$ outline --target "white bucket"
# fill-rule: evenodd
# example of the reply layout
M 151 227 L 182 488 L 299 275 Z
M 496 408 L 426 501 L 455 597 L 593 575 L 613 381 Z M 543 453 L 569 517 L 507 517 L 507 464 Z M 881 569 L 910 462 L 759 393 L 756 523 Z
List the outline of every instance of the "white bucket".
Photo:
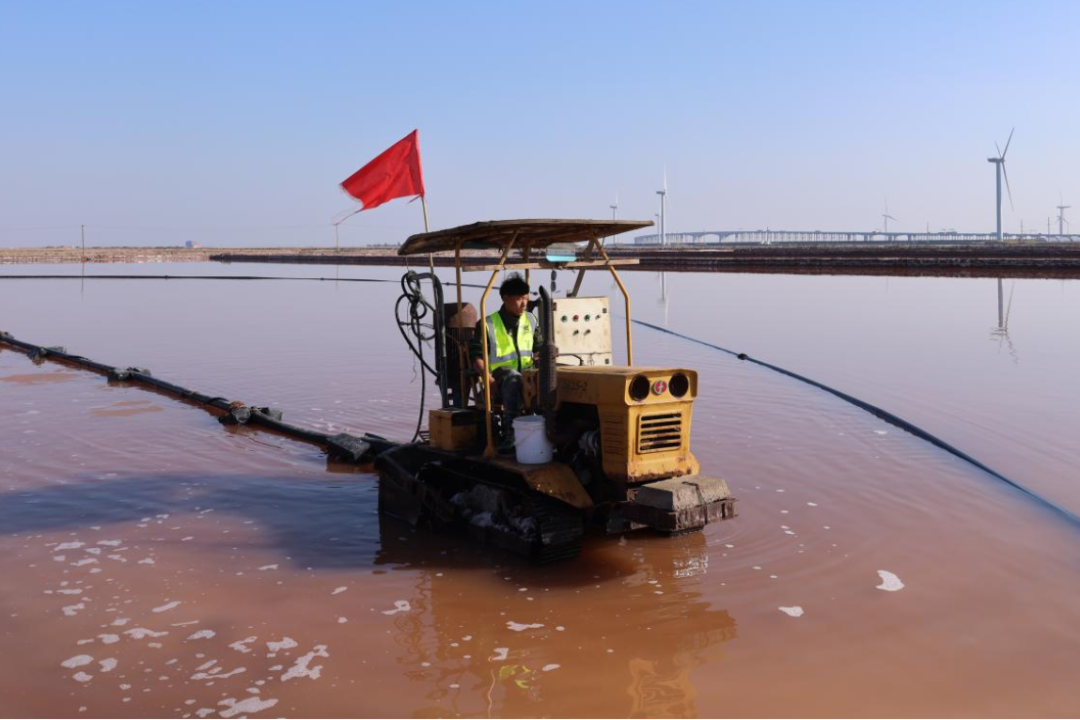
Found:
M 517 462 L 523 464 L 540 464 L 552 462 L 553 448 L 546 435 L 544 417 L 536 415 L 519 416 L 513 420 L 513 426 L 515 437 L 515 448 Z

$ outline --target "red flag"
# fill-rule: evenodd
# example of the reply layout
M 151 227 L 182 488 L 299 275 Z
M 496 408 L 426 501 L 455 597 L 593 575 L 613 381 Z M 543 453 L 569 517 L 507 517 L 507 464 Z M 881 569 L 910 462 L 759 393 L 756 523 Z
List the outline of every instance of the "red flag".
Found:
M 371 209 L 396 198 L 411 196 L 424 196 L 424 190 L 418 142 L 418 130 L 414 131 L 388 149 L 341 183 L 341 187 L 349 194 L 363 203 L 363 210 Z

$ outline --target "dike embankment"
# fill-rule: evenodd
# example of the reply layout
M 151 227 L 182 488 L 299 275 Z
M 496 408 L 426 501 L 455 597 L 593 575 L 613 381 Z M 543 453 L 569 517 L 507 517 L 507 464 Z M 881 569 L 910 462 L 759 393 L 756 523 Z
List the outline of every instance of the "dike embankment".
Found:
M 967 243 L 866 243 L 742 245 L 665 247 L 613 246 L 607 248 L 612 257 L 637 259 L 639 264 L 620 268 L 625 270 L 832 274 L 961 275 L 1003 277 L 1080 277 L 1080 243 L 1015 242 L 997 243 Z M 116 248 L 30 248 L 0 249 L 0 264 L 115 263 L 196 263 L 201 262 L 397 266 L 426 266 L 427 257 L 402 258 L 391 248 L 171 248 Z M 494 253 L 483 251 L 464 251 L 461 259 L 465 265 L 491 265 Z M 433 259 L 436 266 L 453 266 L 453 254 L 436 254 Z

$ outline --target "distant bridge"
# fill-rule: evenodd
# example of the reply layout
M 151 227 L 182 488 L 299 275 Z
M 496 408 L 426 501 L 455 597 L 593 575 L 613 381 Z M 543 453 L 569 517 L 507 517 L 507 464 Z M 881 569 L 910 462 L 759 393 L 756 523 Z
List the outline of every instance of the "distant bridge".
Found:
M 666 245 L 709 245 L 729 243 L 763 244 L 784 243 L 904 242 L 908 243 L 917 242 L 937 243 L 946 242 L 993 242 L 997 240 L 996 233 L 966 233 L 953 231 L 925 232 L 839 231 L 799 231 L 767 230 L 724 230 L 665 233 Z M 1026 233 L 1003 233 L 1003 239 L 1013 241 L 1070 242 L 1080 241 L 1080 235 L 1069 234 L 1065 235 Z M 639 235 L 633 238 L 633 245 L 659 246 L 659 234 Z

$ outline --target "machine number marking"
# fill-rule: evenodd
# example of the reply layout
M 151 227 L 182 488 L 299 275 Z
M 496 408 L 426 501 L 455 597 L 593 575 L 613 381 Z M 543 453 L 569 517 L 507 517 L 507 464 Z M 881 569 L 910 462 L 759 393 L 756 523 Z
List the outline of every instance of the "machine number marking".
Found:
M 587 381 L 581 380 L 565 380 L 560 382 L 560 387 L 570 393 L 583 393 L 587 391 L 589 385 Z

